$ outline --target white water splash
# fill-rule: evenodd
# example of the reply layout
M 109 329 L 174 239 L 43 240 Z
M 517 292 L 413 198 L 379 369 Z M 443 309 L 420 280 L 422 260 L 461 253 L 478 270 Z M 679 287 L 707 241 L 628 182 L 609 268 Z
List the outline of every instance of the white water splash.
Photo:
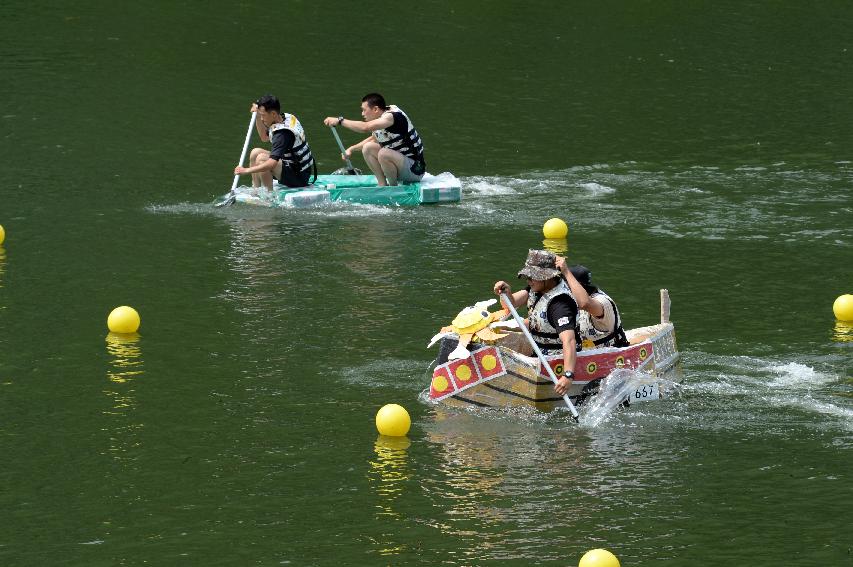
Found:
M 596 427 L 607 421 L 610 416 L 625 403 L 634 392 L 645 385 L 653 384 L 661 392 L 665 392 L 664 397 L 670 396 L 677 392 L 679 387 L 678 383 L 656 377 L 644 372 L 627 369 L 619 369 L 612 372 L 602 380 L 598 393 L 582 405 L 580 410 L 579 423 L 586 427 Z
M 590 194 L 594 195 L 604 195 L 616 193 L 616 189 L 611 187 L 594 182 L 590 182 L 586 183 L 582 183 L 581 185 L 584 189 L 588 190 Z

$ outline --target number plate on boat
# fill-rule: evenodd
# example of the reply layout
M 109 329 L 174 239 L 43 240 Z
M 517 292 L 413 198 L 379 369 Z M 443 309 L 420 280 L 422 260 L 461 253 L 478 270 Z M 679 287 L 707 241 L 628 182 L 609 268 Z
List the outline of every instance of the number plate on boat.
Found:
M 660 396 L 658 384 L 654 383 L 647 384 L 644 384 L 640 386 L 633 392 L 629 395 L 629 404 L 638 403 L 655 400 L 659 400 Z

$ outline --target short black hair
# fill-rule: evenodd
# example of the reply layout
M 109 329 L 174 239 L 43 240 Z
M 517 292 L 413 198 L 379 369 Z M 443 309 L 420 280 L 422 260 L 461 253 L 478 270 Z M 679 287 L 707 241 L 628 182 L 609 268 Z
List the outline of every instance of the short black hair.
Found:
M 263 107 L 267 111 L 274 111 L 280 113 L 281 108 L 279 100 L 274 95 L 268 94 L 257 99 L 256 104 L 259 107 Z
M 384 98 L 381 94 L 377 93 L 369 93 L 362 98 L 362 102 L 366 102 L 370 107 L 378 107 L 384 110 L 388 109 Z

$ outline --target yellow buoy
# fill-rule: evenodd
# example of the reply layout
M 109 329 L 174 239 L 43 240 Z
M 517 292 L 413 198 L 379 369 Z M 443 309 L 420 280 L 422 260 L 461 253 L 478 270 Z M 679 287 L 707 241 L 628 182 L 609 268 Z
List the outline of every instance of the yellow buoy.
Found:
M 617 558 L 610 552 L 604 549 L 593 549 L 584 554 L 577 567 L 620 567 L 620 564 Z
M 840 296 L 834 301 L 833 310 L 836 318 L 841 321 L 853 321 L 853 295 L 849 294 L 845 294 Z M 0 242 L 2 242 L 2 238 L 0 238 Z
M 110 331 L 114 333 L 123 334 L 135 333 L 139 329 L 140 323 L 140 317 L 136 310 L 128 306 L 121 306 L 116 308 L 109 314 L 107 324 Z
M 392 437 L 401 437 L 406 435 L 410 429 L 411 421 L 410 417 L 406 409 L 397 404 L 387 404 L 377 412 L 375 420 L 377 429 L 380 434 Z
M 551 218 L 543 225 L 543 234 L 546 239 L 562 239 L 566 237 L 568 232 L 568 227 L 564 221 L 558 218 Z
M 5 231 L 2 225 L 0 225 L 0 244 L 1 246 L 5 239 Z

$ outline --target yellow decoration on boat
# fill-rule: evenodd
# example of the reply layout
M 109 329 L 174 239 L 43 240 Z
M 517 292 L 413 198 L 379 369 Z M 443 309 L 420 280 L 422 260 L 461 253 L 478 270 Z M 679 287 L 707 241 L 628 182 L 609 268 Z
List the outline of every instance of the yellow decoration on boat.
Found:
M 380 434 L 392 437 L 401 437 L 406 435 L 410 429 L 411 421 L 410 417 L 406 409 L 397 404 L 387 404 L 377 412 L 375 420 L 377 429 Z
M 836 318 L 841 321 L 853 321 L 853 295 L 849 294 L 845 294 L 838 297 L 833 304 L 833 311 Z M 0 243 L 2 243 L 2 238 L 0 238 Z
M 494 369 L 497 365 L 497 360 L 495 356 L 491 355 L 485 355 L 482 359 L 481 364 L 484 369 L 490 371 Z
M 462 381 L 467 381 L 471 379 L 472 375 L 471 369 L 468 365 L 464 364 L 459 366 L 456 370 L 455 374 L 458 379 Z
M 466 308 L 461 311 L 454 319 L 451 324 L 456 332 L 460 334 L 472 334 L 481 329 L 485 328 L 488 324 L 492 322 L 491 315 L 486 309 L 476 309 Z
M 562 219 L 556 218 L 551 218 L 543 225 L 543 234 L 546 239 L 562 239 L 566 237 L 568 233 L 568 227 Z
M 435 390 L 440 393 L 446 391 L 449 385 L 447 379 L 443 376 L 436 376 L 433 380 L 432 385 Z
M 644 360 L 648 357 L 648 352 L 646 348 L 644 347 L 642 348 L 641 348 L 639 352 L 639 356 L 640 360 Z
M 594 362 L 590 362 L 587 366 L 587 372 L 591 375 L 595 373 L 597 369 L 597 364 Z
M 615 366 L 620 367 L 624 366 L 625 362 L 624 356 L 619 355 L 615 360 Z
M 460 311 L 453 320 L 450 326 L 443 327 L 431 340 L 428 347 L 445 336 L 455 333 L 459 335 L 459 341 L 457 347 L 449 356 L 451 360 L 463 358 L 467 358 L 470 354 L 466 347 L 471 341 L 475 337 L 484 342 L 491 343 L 506 336 L 506 334 L 497 333 L 489 326 L 494 322 L 499 321 L 508 314 L 505 309 L 495 312 L 489 312 L 487 307 L 494 304 L 497 300 L 479 302 Z
M 0 225 L 0 244 L 1 246 L 5 239 L 5 231 L 2 225 Z
M 604 549 L 593 549 L 584 554 L 577 567 L 620 567 L 620 562 L 612 553 Z

